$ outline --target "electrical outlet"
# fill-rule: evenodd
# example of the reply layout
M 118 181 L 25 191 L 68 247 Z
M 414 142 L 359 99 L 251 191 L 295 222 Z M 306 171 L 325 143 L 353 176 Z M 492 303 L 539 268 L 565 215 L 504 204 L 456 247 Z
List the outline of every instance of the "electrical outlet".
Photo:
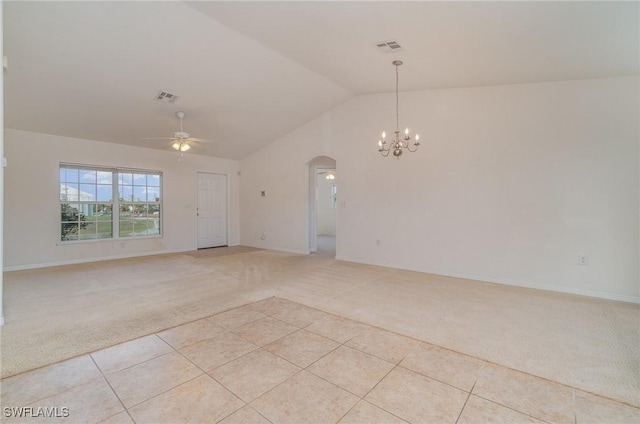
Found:
M 578 264 L 581 265 L 588 265 L 589 261 L 589 260 L 588 256 L 584 255 L 578 255 Z

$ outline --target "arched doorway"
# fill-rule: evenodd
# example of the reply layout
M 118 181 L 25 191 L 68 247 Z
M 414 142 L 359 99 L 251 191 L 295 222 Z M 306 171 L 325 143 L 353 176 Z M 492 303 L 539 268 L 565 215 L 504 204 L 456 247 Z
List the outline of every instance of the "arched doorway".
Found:
M 336 254 L 336 212 L 337 208 L 336 200 L 338 177 L 335 159 L 327 156 L 319 156 L 308 162 L 309 176 L 309 185 L 308 244 L 309 252 L 334 258 Z

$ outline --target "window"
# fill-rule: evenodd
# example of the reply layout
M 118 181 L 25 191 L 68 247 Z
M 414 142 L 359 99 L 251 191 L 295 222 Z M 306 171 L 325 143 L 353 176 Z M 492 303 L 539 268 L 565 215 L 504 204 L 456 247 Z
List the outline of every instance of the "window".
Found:
M 143 173 L 137 172 L 122 172 L 118 174 L 119 208 L 119 237 L 131 237 L 160 234 L 160 182 L 161 176 L 157 173 Z
M 161 191 L 162 173 L 155 171 L 95 167 L 80 165 L 60 164 L 60 192 L 61 230 L 60 237 L 62 241 L 123 238 L 147 236 L 159 236 L 161 232 Z

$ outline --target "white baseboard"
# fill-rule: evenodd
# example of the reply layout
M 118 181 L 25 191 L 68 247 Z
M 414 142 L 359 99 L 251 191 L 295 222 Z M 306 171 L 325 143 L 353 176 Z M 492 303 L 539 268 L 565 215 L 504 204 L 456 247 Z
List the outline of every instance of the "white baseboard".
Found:
M 26 270 L 66 265 L 70 265 L 93 262 L 107 261 L 109 260 L 124 259 L 147 256 L 159 255 L 164 254 L 181 253 L 190 251 L 192 250 L 159 250 L 159 251 L 136 253 L 101 257 L 97 257 L 77 259 L 50 262 L 34 264 L 11 266 L 3 268 L 5 272 Z
M 292 249 L 274 248 L 266 248 L 262 247 L 261 249 L 273 251 L 278 252 L 294 254 L 307 255 L 310 253 L 306 251 L 301 251 Z
M 34 264 L 10 266 L 4 268 L 4 272 L 28 270 L 42 268 L 86 263 L 112 260 L 133 258 L 138 257 L 180 253 L 190 252 L 194 250 L 190 249 L 188 250 L 161 250 L 157 251 L 127 254 L 101 257 L 97 257 L 77 259 L 50 262 Z M 268 248 L 244 245 L 248 247 L 254 247 L 267 250 L 279 251 L 288 253 L 299 254 L 308 254 L 308 252 L 304 252 L 292 250 Z M 238 246 L 239 244 L 233 245 Z
M 387 267 L 392 268 L 431 274 L 479 281 L 511 286 L 556 292 L 590 297 L 631 303 L 640 304 L 640 296 L 635 296 L 589 290 L 576 289 L 553 285 L 549 285 L 518 281 L 501 279 L 478 275 L 459 273 L 443 272 L 439 270 L 435 270 L 414 268 L 399 268 L 386 264 L 377 264 L 340 255 L 335 259 L 350 262 Z
M 241 244 L 242 246 L 251 247 L 259 249 L 275 251 L 287 253 L 306 255 L 310 253 L 309 251 L 282 248 L 278 247 L 266 246 L 258 246 L 258 245 L 243 243 L 245 244 Z

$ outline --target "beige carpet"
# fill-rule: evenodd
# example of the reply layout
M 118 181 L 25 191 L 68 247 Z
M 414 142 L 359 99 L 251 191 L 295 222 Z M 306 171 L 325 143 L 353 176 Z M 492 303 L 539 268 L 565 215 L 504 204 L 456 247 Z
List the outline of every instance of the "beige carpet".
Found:
M 636 305 L 444 277 L 337 261 L 321 255 L 306 256 L 244 248 L 226 248 L 200 251 L 186 254 L 168 255 L 5 273 L 5 316 L 7 323 L 1 330 L 1 364 L 4 377 L 128 340 L 251 302 L 275 295 L 404 334 L 438 345 L 640 407 L 640 307 Z

